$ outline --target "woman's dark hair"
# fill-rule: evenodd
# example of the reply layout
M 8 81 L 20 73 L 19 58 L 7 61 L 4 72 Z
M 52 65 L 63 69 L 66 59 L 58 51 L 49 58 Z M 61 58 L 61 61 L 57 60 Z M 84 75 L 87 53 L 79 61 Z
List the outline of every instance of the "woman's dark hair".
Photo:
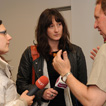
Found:
M 0 20 L 0 26 L 2 24 L 2 20 Z
M 59 11 L 53 8 L 51 9 L 47 9 L 42 12 L 39 18 L 37 28 L 35 30 L 35 38 L 37 41 L 37 49 L 40 54 L 46 59 L 48 59 L 48 55 L 49 55 L 51 49 L 49 44 L 48 41 L 47 29 L 52 23 L 52 17 L 54 17 L 56 22 L 61 22 L 63 27 L 63 34 L 59 42 L 58 49 L 67 50 L 67 48 L 70 50 L 72 50 L 72 47 L 70 41 L 70 36 L 68 31 L 67 26 L 63 17 L 59 12 Z

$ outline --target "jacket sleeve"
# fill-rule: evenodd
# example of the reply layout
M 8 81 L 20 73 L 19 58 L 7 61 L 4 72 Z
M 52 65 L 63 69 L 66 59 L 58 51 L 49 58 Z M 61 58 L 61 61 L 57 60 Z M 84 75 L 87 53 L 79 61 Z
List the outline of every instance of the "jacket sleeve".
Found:
M 18 69 L 17 80 L 16 79 L 17 92 L 20 94 L 26 90 L 30 90 L 35 86 L 33 85 L 32 84 L 32 65 L 33 63 L 31 55 L 31 50 L 29 46 L 27 49 L 26 47 L 26 49 L 22 55 Z M 39 103 L 41 103 L 43 93 L 45 89 L 41 89 L 43 90 L 39 90 L 36 94 L 35 97 L 34 102 L 37 101 Z
M 88 83 L 87 82 L 87 70 L 85 57 L 83 52 L 81 48 L 76 49 L 79 50 L 75 53 L 77 53 L 77 69 L 78 75 L 77 73 L 78 80 L 84 84 Z
M 84 84 L 88 83 L 87 82 L 87 70 L 85 57 L 83 52 L 81 48 L 79 46 L 77 50 L 76 49 L 76 54 L 77 68 L 77 79 Z M 78 105 L 81 106 L 83 105 L 76 99 Z
M 24 99 L 20 99 L 19 97 L 19 99 L 15 99 L 15 96 L 14 99 L 10 100 L 12 101 L 5 102 L 8 100 L 5 100 L 5 95 L 6 91 L 5 90 L 5 86 L 4 88 L 1 84 L 0 89 L 0 106 L 28 106 L 26 101 Z
M 69 58 L 71 65 L 71 71 L 73 74 L 75 78 L 76 76 L 76 80 L 77 79 L 84 84 L 88 83 L 87 82 L 87 70 L 85 57 L 83 52 L 81 48 L 75 45 L 73 45 L 73 51 L 69 53 Z M 73 104 L 73 105 L 77 106 L 78 103 L 78 106 L 82 106 L 82 105 L 75 97 L 72 93 L 71 91 L 71 96 Z
M 2 86 L 0 82 L 1 87 L 0 85 L 0 106 L 4 106 L 5 102 L 5 90 L 3 86 Z
M 18 100 L 8 102 L 5 106 L 28 106 L 26 101 L 23 99 L 16 99 Z M 1 106 L 1 105 L 0 104 L 0 106 Z M 3 106 L 4 106 L 4 105 L 3 104 Z
M 32 63 L 30 58 L 31 56 L 29 52 L 30 52 L 30 47 L 28 47 L 24 52 L 22 55 L 18 69 L 17 77 L 16 84 L 17 88 L 17 92 L 20 94 L 26 90 L 27 89 L 28 90 L 32 89 L 34 85 L 31 84 L 32 78 L 31 79 L 32 67 Z

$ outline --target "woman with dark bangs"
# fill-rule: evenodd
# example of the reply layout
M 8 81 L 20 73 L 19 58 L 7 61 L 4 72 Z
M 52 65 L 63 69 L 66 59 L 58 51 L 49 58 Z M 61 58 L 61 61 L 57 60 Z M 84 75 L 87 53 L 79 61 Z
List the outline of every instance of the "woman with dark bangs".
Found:
M 42 90 L 39 90 L 36 94 L 33 106 L 38 106 L 36 105 L 43 106 L 82 106 L 77 100 L 71 92 L 70 92 L 68 87 L 65 89 L 58 88 L 58 90 L 53 89 L 55 85 L 56 81 L 59 76 L 59 75 L 54 69 L 52 65 L 52 61 L 57 52 L 61 49 L 64 51 L 65 49 L 68 53 L 68 56 L 71 64 L 72 66 L 72 71 L 71 71 L 76 78 L 83 83 L 86 84 L 87 80 L 87 74 L 86 63 L 84 55 L 81 48 L 79 46 L 75 45 L 70 42 L 70 35 L 68 31 L 67 26 L 63 17 L 57 10 L 52 8 L 53 9 L 47 9 L 42 12 L 39 18 L 37 27 L 35 31 L 35 38 L 37 42 L 37 44 L 34 43 L 35 48 L 36 47 L 38 55 L 39 54 L 38 58 L 33 61 L 33 59 L 31 55 L 31 46 L 27 47 L 23 54 L 22 55 L 19 66 L 18 71 L 16 85 L 17 83 L 17 90 L 19 94 L 20 94 L 27 89 L 30 90 L 35 86 L 32 83 L 32 77 L 34 74 L 35 78 L 35 83 L 40 76 L 44 75 L 48 77 L 49 78 L 49 82 L 47 86 Z M 32 71 L 32 67 L 34 67 L 35 72 L 33 75 Z

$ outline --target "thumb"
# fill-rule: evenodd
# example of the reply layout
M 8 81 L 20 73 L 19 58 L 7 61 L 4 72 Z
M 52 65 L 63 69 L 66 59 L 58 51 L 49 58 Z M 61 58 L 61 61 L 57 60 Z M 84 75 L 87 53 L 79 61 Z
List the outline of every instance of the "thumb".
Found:
M 62 50 L 59 50 L 56 56 L 60 58 L 61 58 Z
M 30 91 L 27 90 L 25 90 L 24 93 L 26 94 Z
M 66 60 L 68 59 L 67 52 L 65 50 L 63 53 L 63 59 Z

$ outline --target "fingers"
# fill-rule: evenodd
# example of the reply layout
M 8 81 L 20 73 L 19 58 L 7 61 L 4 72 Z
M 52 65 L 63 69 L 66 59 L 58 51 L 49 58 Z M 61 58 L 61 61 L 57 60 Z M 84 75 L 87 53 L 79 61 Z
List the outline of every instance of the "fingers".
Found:
M 28 91 L 29 90 L 25 90 L 21 95 L 20 98 L 25 100 L 27 102 L 28 106 L 32 106 L 31 105 L 33 102 L 33 100 L 35 96 L 33 95 L 34 96 L 29 96 L 27 95 Z
M 31 106 L 33 102 L 32 100 L 28 105 L 29 106 Z
M 35 96 L 34 94 L 32 97 L 31 95 L 32 101 L 35 97 Z
M 28 100 L 29 101 L 28 106 L 31 106 L 33 102 L 34 97 L 35 98 L 34 94 L 33 96 L 30 96 Z
M 26 94 L 30 91 L 27 90 L 25 90 L 24 93 Z
M 63 53 L 63 58 L 62 60 L 61 53 L 62 55 L 62 50 L 59 50 L 56 56 L 54 57 L 53 62 L 52 64 L 55 70 L 62 76 L 63 76 L 68 72 L 70 72 L 71 67 L 70 62 L 68 58 L 67 53 L 65 50 Z
M 50 97 L 53 97 L 55 95 L 51 94 Z
M 64 60 L 68 59 L 67 52 L 65 50 L 63 53 L 63 58 Z M 57 52 L 57 56 L 60 60 L 62 54 L 62 50 L 59 50 L 58 54 Z
M 51 100 L 53 99 L 58 95 L 54 94 L 50 94 L 48 99 Z
M 61 54 L 62 56 L 63 54 L 63 59 L 66 60 L 68 58 L 67 53 L 65 50 L 62 55 L 62 50 L 59 50 L 56 56 L 57 57 L 53 59 L 53 62 L 56 62 L 58 60 L 62 60 Z
M 56 57 L 61 58 L 62 50 L 59 50 Z
M 57 54 L 53 60 L 52 66 L 53 65 L 54 67 L 54 62 L 55 64 L 57 60 L 61 59 L 62 50 L 59 50 L 57 53 Z
M 100 46 L 97 46 L 98 51 L 100 48 Z
M 26 90 L 23 92 L 26 96 L 27 95 L 32 101 L 35 97 L 35 95 L 31 96 L 29 96 L 26 94 L 30 91 Z
M 94 60 L 94 57 L 92 56 L 89 57 L 93 60 Z
M 65 50 L 63 53 L 63 59 L 66 60 L 68 59 L 67 52 Z
M 100 48 L 101 47 L 97 46 L 97 49 L 93 48 L 93 51 L 89 52 L 91 53 L 90 57 L 93 61 L 94 60 L 97 53 Z
M 90 52 L 92 55 L 93 56 L 95 57 L 96 55 L 93 51 Z
M 46 100 L 51 100 L 55 98 L 57 96 L 58 92 L 52 88 L 48 88 L 48 89 L 44 91 L 43 98 Z
M 93 49 L 93 50 L 96 54 L 98 51 L 98 50 L 94 48 Z

